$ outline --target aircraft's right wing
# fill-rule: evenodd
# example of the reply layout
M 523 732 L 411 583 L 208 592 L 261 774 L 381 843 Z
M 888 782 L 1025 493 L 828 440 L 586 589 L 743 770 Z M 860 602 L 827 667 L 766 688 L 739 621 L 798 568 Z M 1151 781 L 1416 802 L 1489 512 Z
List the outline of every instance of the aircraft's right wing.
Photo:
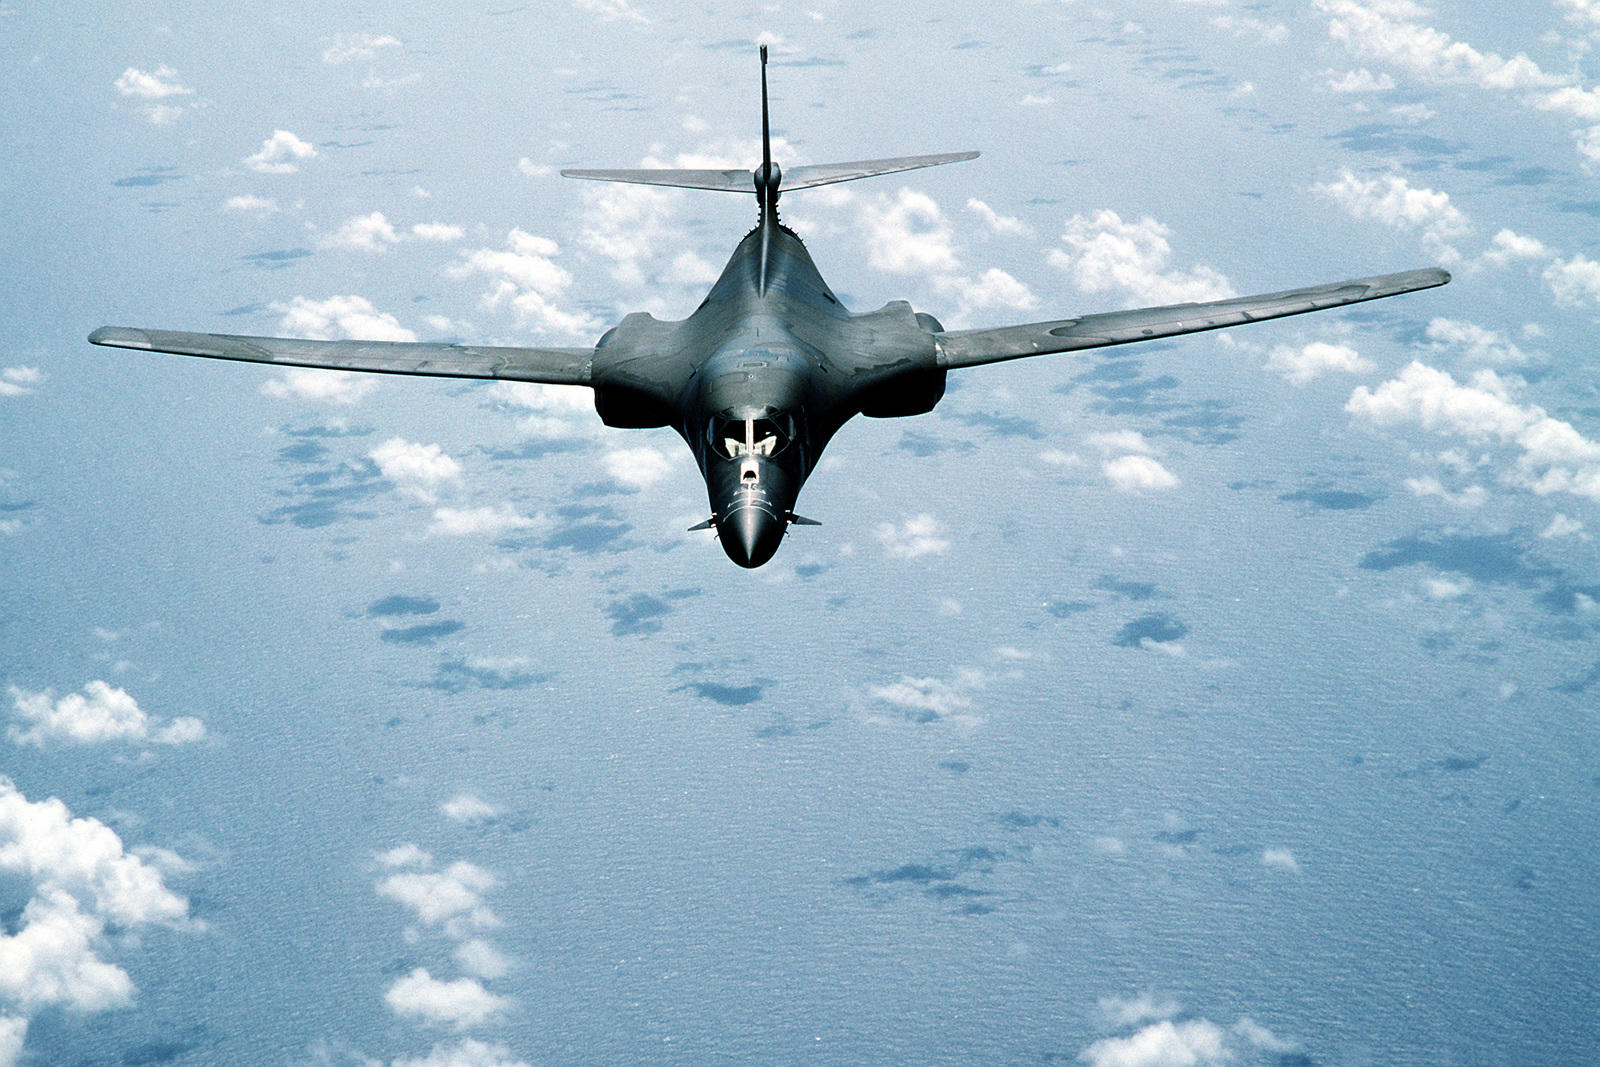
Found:
M 787 191 L 806 188 L 972 159 L 979 156 L 977 150 L 945 154 L 891 158 L 837 163 L 795 166 L 782 174 L 782 188 Z
M 1437 267 L 1254 296 L 1089 315 L 1074 319 L 997 328 L 935 333 L 939 366 L 951 368 L 973 366 L 1036 355 L 1115 345 L 1222 328 L 1260 320 L 1299 314 L 1444 285 L 1451 279 L 1449 273 Z
M 103 326 L 87 338 L 98 345 L 203 357 L 296 366 L 439 377 L 498 379 L 555 384 L 590 385 L 593 349 L 486 347 L 432 343 L 361 341 L 324 341 L 196 333 Z

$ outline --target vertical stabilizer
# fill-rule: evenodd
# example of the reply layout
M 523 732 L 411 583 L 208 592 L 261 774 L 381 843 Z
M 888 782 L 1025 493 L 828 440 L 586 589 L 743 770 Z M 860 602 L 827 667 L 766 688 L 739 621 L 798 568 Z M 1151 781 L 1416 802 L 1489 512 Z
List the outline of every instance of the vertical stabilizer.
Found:
M 767 63 L 767 46 L 763 44 L 760 48 L 762 100 L 762 166 L 754 173 L 754 184 L 759 203 L 758 227 L 761 234 L 761 250 L 757 292 L 764 294 L 767 286 L 768 267 L 772 231 L 778 224 L 777 207 L 782 171 L 771 159 L 770 128 L 766 69 Z

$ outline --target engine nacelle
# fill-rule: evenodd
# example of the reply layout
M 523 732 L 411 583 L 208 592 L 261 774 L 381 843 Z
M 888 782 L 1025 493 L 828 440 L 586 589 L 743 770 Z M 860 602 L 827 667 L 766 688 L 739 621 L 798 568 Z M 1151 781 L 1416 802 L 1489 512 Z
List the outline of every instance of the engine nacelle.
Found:
M 945 393 L 947 371 L 941 368 L 907 371 L 872 387 L 861 396 L 860 405 L 862 414 L 874 418 L 908 417 L 927 413 L 933 410 Z
M 650 392 L 614 382 L 596 386 L 594 390 L 595 409 L 606 426 L 627 429 L 641 429 L 665 427 L 673 424 L 674 418 L 671 408 Z

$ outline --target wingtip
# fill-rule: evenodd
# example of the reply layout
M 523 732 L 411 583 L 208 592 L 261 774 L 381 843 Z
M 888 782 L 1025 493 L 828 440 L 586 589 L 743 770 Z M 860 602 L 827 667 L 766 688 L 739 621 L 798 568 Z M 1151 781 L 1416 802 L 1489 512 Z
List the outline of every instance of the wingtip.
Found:
M 88 341 L 93 344 L 104 346 L 144 349 L 148 350 L 152 348 L 151 341 L 145 331 L 131 328 L 108 326 L 103 326 L 93 331 L 88 337 Z

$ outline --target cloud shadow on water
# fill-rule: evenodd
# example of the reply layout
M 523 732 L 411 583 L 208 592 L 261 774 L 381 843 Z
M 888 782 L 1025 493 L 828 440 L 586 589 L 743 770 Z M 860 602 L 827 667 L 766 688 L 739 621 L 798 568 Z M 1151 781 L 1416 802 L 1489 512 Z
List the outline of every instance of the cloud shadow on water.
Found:
M 1119 630 L 1112 643 L 1118 647 L 1143 648 L 1146 640 L 1158 643 L 1166 643 L 1179 640 L 1190 632 L 1189 627 L 1167 613 L 1152 613 L 1130 621 Z

